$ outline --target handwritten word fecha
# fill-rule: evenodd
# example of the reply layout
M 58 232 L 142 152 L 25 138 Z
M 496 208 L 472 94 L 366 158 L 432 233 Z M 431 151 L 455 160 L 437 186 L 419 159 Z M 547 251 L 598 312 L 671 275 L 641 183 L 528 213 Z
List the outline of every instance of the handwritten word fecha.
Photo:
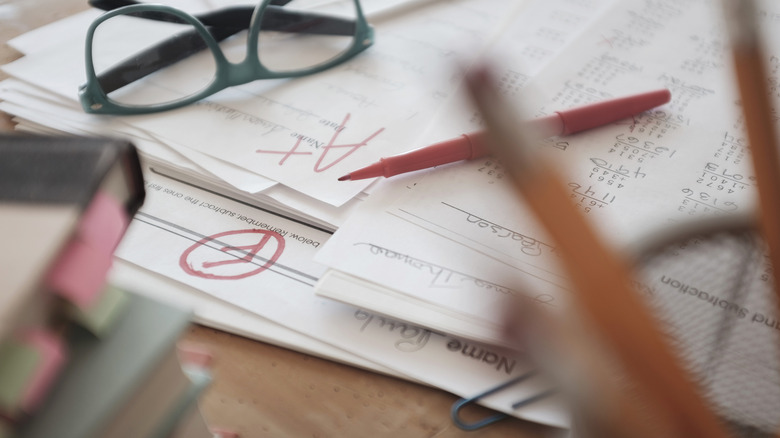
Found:
M 208 279 L 227 280 L 236 280 L 259 274 L 275 264 L 283 252 L 285 247 L 284 237 L 274 231 L 250 229 L 221 232 L 203 238 L 185 250 L 179 258 L 179 264 L 182 270 L 192 276 Z M 248 245 L 228 245 L 219 240 L 229 236 L 236 236 L 249 237 L 253 243 Z M 216 269 L 228 265 L 243 265 L 249 269 L 243 272 L 226 272 Z M 264 258 L 257 256 L 259 252 L 272 242 L 275 243 L 275 249 L 270 257 Z M 222 254 L 237 253 L 212 262 L 215 248 Z M 254 264 L 255 258 L 264 262 L 260 265 Z M 200 260 L 200 266 L 196 268 L 195 259 Z M 209 243 L 217 243 L 217 248 L 211 247 Z
M 340 144 L 335 144 L 338 138 L 345 130 L 351 115 L 348 113 L 341 124 L 334 129 L 334 133 L 330 140 L 325 146 L 321 148 L 321 153 L 313 168 L 314 173 L 324 172 L 348 157 L 362 147 L 367 146 L 369 142 L 381 133 L 386 128 L 382 127 L 358 143 Z M 291 156 L 312 156 L 314 153 L 310 151 L 297 151 L 303 140 L 313 141 L 318 150 L 320 144 L 310 137 L 298 133 L 297 140 L 291 150 L 281 151 L 257 149 L 257 153 L 273 154 L 282 155 L 278 165 L 282 167 Z M 344 153 L 327 164 L 323 164 L 326 158 L 331 151 L 343 150 L 346 149 Z

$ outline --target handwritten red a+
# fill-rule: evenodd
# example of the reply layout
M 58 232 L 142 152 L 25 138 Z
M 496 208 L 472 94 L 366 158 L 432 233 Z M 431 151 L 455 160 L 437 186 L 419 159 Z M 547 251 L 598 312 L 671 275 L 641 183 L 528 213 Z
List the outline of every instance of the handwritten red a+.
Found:
M 351 144 L 334 144 L 340 134 L 344 129 L 351 116 L 349 112 L 340 126 L 336 129 L 334 134 L 327 145 L 323 147 L 321 155 L 315 164 L 313 170 L 318 173 L 327 170 L 341 161 L 346 158 L 360 148 L 365 146 L 374 138 L 382 132 L 385 128 L 381 128 L 360 142 Z M 257 153 L 269 153 L 284 154 L 279 163 L 281 167 L 291 155 L 312 155 L 312 152 L 298 152 L 297 150 L 303 137 L 298 137 L 298 139 L 293 147 L 288 152 L 280 151 L 256 150 Z M 345 153 L 334 160 L 329 164 L 323 166 L 323 162 L 330 151 L 336 149 L 348 149 Z

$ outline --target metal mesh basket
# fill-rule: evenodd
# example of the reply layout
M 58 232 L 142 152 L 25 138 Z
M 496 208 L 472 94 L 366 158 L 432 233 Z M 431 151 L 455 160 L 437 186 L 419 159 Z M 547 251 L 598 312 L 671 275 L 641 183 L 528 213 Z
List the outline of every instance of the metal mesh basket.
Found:
M 651 239 L 654 243 L 641 250 L 637 270 L 639 288 L 666 329 L 673 346 L 698 383 L 714 411 L 733 427 L 734 435 L 742 437 L 774 436 L 780 428 L 780 320 L 765 246 L 756 229 L 748 220 L 713 219 L 678 229 L 675 234 Z

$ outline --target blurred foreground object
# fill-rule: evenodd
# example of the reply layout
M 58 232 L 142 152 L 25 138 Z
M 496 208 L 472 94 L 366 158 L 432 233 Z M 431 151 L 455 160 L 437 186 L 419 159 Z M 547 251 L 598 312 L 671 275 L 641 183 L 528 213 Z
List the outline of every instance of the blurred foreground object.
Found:
M 668 432 L 664 436 L 683 437 L 728 437 L 719 420 L 709 408 L 693 381 L 667 344 L 658 323 L 650 314 L 633 287 L 634 278 L 627 263 L 608 250 L 598 238 L 577 209 L 570 202 L 562 182 L 542 158 L 533 154 L 525 133 L 513 121 L 522 119 L 499 95 L 488 67 L 480 66 L 467 75 L 467 84 L 473 100 L 484 118 L 489 143 L 499 159 L 506 167 L 515 188 L 534 212 L 552 239 L 575 291 L 571 304 L 581 310 L 584 324 L 592 326 L 594 335 L 612 351 L 626 376 L 636 387 L 637 394 L 645 401 L 644 407 L 658 419 L 654 423 Z M 625 429 L 644 430 L 648 424 L 622 425 L 621 412 L 614 412 L 615 431 L 606 431 L 600 424 L 594 432 L 600 435 L 619 436 L 625 434 Z M 589 412 L 600 396 L 598 388 L 592 388 L 584 399 L 590 398 Z

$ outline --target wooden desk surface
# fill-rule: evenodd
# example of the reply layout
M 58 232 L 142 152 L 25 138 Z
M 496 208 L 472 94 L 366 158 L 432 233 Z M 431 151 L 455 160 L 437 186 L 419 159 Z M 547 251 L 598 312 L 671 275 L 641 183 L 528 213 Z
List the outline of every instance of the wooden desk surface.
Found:
M 457 397 L 439 390 L 306 355 L 210 328 L 196 325 L 186 335 L 186 339 L 206 345 L 215 355 L 214 381 L 201 400 L 202 413 L 212 425 L 236 431 L 244 438 L 259 437 L 399 437 L 531 437 L 550 436 L 556 430 L 512 418 L 475 432 L 462 431 L 453 425 L 449 416 L 450 407 Z M 5 64 L 21 56 L 4 44 L 12 37 L 87 8 L 87 0 L 0 0 L 0 64 Z M 0 132 L 14 129 L 9 117 L 0 112 Z M 476 419 L 491 413 L 484 409 L 475 408 L 466 415 Z

